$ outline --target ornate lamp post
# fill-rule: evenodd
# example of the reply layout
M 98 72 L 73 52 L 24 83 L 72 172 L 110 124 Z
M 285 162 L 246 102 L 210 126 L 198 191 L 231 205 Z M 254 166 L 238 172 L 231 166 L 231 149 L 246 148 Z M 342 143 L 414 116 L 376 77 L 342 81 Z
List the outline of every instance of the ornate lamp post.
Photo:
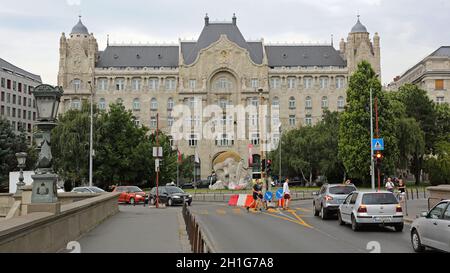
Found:
M 35 172 L 36 174 L 32 176 L 33 182 L 31 201 L 33 203 L 55 203 L 57 200 L 57 189 L 56 184 L 58 176 L 54 172 L 52 166 L 51 141 L 50 139 L 51 131 L 56 125 L 56 119 L 60 98 L 64 91 L 59 87 L 53 87 L 49 85 L 43 84 L 34 88 L 33 94 L 36 100 L 37 112 L 37 121 L 36 126 L 40 132 L 38 138 L 36 139 L 38 147 L 40 150 Z
M 16 195 L 20 195 L 22 191 L 22 187 L 25 186 L 23 174 L 23 168 L 27 167 L 26 166 L 25 162 L 26 164 L 27 153 L 23 152 L 22 152 L 14 154 L 16 156 L 18 163 L 18 168 L 20 169 L 19 182 L 17 183 L 16 194 Z

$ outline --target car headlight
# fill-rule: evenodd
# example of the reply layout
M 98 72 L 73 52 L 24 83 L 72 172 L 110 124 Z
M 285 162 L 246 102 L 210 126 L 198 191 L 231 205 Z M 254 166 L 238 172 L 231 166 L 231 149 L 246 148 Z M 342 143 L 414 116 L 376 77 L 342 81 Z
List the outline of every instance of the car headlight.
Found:
M 192 198 L 192 195 L 188 195 L 188 198 Z
M 173 196 L 173 198 L 180 198 L 180 196 Z

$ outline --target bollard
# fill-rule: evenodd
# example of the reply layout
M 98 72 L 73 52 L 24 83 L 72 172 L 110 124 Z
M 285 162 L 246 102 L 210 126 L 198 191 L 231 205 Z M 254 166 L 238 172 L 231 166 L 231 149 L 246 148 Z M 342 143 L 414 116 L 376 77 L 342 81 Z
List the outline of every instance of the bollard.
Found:
M 419 198 L 419 191 L 417 187 L 416 189 L 416 196 L 418 200 Z

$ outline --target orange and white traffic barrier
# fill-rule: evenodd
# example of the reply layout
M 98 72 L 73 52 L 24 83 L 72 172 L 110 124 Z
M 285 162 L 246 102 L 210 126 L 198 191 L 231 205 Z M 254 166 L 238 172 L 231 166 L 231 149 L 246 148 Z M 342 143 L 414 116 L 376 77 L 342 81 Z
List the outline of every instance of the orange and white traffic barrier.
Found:
M 237 201 L 237 206 L 241 207 L 245 207 L 247 198 L 249 196 L 246 194 L 239 194 L 238 203 Z
M 279 208 L 283 208 L 284 207 L 285 199 L 284 198 L 280 198 L 279 200 L 278 198 L 278 206 Z
M 237 195 L 232 195 L 229 200 L 228 205 L 231 206 L 237 206 L 237 202 L 238 202 L 239 195 L 235 194 Z

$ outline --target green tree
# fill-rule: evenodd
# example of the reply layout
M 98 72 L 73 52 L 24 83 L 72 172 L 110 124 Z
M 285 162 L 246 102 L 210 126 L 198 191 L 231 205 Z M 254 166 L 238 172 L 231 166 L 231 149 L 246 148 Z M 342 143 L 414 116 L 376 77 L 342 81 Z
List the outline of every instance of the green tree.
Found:
M 450 142 L 444 141 L 440 141 L 435 145 L 436 149 L 436 155 L 432 156 L 428 156 L 425 162 L 425 170 L 429 175 L 430 183 L 433 185 L 446 184 L 450 184 Z
M 83 104 L 81 110 L 72 109 L 59 116 L 58 124 L 52 131 L 52 154 L 54 158 L 54 167 L 56 171 L 65 182 L 66 189 L 86 184 L 88 180 L 89 172 L 89 158 L 90 118 L 90 104 Z M 98 128 L 98 111 L 94 107 L 94 128 Z M 99 143 L 94 140 L 94 148 Z
M 372 90 L 374 101 L 377 100 L 378 107 L 379 137 L 384 138 L 385 146 L 384 156 L 382 168 L 382 173 L 391 173 L 394 169 L 394 163 L 398 155 L 397 140 L 394 134 L 395 126 L 395 119 L 393 110 L 393 106 L 387 95 L 381 89 L 381 84 L 377 76 L 368 62 L 364 61 L 359 64 L 356 72 L 350 77 L 349 84 L 347 91 L 347 104 L 346 109 L 342 114 L 340 118 L 338 152 L 349 177 L 359 179 L 365 182 L 369 181 L 370 173 L 370 147 L 371 143 L 370 134 L 370 114 L 369 110 L 370 102 L 370 88 Z
M 16 171 L 17 169 L 17 160 L 15 154 L 19 152 L 27 152 L 28 155 L 27 160 L 27 165 L 26 169 L 33 169 L 34 164 L 36 159 L 36 154 L 32 147 L 28 146 L 25 132 L 23 131 L 18 134 L 15 134 L 9 122 L 5 118 L 0 118 L 0 192 L 8 190 L 9 184 L 9 172 Z
M 405 174 L 407 169 L 411 167 L 411 160 L 414 158 L 422 158 L 425 152 L 425 138 L 424 133 L 420 127 L 420 124 L 413 118 L 408 118 L 404 117 L 398 120 L 396 133 L 398 140 L 399 155 L 398 160 L 396 165 L 398 169 L 402 170 L 402 174 Z

